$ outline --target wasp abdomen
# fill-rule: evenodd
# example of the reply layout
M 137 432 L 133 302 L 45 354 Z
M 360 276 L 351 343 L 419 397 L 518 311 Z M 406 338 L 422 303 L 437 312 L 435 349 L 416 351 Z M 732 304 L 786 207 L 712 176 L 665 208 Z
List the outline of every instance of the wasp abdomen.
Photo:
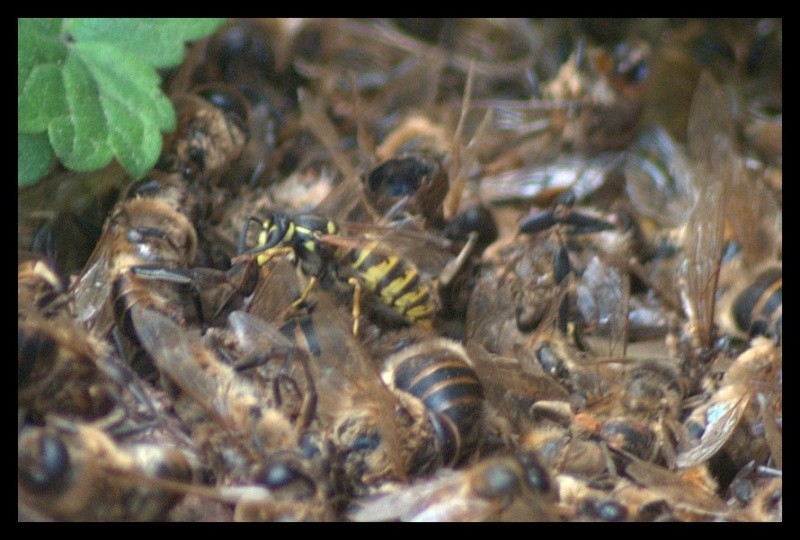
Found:
M 378 243 L 374 242 L 364 248 L 350 250 L 346 255 L 348 263 L 365 287 L 380 298 L 381 302 L 388 306 L 407 322 L 420 324 L 424 326 L 430 325 L 432 317 L 436 311 L 436 305 L 428 287 L 421 279 L 417 270 L 412 263 L 393 255 L 385 255 L 377 252 Z

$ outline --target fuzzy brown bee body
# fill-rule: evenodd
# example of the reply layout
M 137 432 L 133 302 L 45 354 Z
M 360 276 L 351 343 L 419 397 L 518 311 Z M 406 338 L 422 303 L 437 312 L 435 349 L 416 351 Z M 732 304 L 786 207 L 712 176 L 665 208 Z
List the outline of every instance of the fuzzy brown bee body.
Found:
M 166 139 L 163 150 L 156 168 L 167 173 L 179 173 L 186 179 L 195 182 L 218 181 L 221 176 L 240 155 L 247 141 L 248 135 L 247 123 L 249 111 L 246 99 L 235 87 L 224 85 L 210 85 L 196 88 L 190 93 L 184 94 L 174 100 L 178 118 L 178 125 L 175 131 Z
M 487 458 L 466 469 L 454 471 L 446 469 L 431 477 L 372 498 L 358 501 L 348 513 L 349 518 L 356 521 L 468 522 L 483 521 L 558 521 L 550 475 L 539 463 L 533 454 L 527 453 L 522 455 Z
M 119 445 L 104 432 L 89 425 L 72 425 L 68 428 L 42 427 L 25 427 L 18 438 L 18 492 L 20 504 L 31 508 L 49 518 L 67 521 L 152 521 L 165 519 L 167 513 L 180 499 L 180 494 L 163 485 L 158 485 L 159 480 L 186 483 L 191 481 L 193 473 L 189 459 L 178 449 L 149 444 Z

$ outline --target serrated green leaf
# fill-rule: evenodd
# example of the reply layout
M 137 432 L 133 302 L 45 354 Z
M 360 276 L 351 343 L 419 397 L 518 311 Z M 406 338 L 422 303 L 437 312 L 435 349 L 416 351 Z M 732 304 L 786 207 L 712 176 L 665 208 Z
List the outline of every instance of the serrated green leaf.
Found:
M 18 186 L 31 185 L 44 176 L 48 171 L 52 163 L 53 153 L 46 133 L 30 134 L 24 134 L 20 133 L 18 136 Z
M 62 75 L 61 68 L 54 64 L 39 64 L 31 72 L 22 91 L 18 97 L 18 132 L 25 133 L 39 133 L 48 129 L 48 125 L 53 119 L 69 115 Z
M 94 77 L 102 95 L 108 95 L 126 104 L 131 114 L 138 116 L 149 127 L 159 128 L 165 131 L 174 130 L 175 118 L 169 99 L 161 92 L 159 85 L 160 81 L 156 73 L 136 57 L 110 45 L 96 42 L 76 44 L 73 50 L 83 60 Z
M 55 153 L 67 168 L 78 171 L 94 170 L 106 166 L 113 157 L 112 149 L 108 142 L 109 131 L 108 120 L 99 100 L 100 90 L 90 72 L 79 56 L 72 54 L 66 61 L 62 71 L 66 99 L 70 113 L 53 121 L 48 129 Z
M 133 177 L 139 178 L 155 165 L 160 153 L 162 140 L 159 130 L 150 128 L 139 117 L 132 115 L 126 105 L 110 96 L 103 96 L 103 105 L 111 120 L 110 144 L 123 167 Z
M 160 68 L 176 66 L 183 60 L 186 42 L 192 41 L 211 33 L 223 23 L 226 19 L 198 19 L 182 18 L 134 19 L 119 18 L 111 19 L 78 18 L 65 20 L 65 29 L 79 42 L 99 41 L 117 46 L 121 49 L 134 53 L 144 62 L 153 67 Z
M 20 180 L 30 178 L 34 177 L 30 163 L 40 163 L 33 158 L 23 160 L 23 156 L 35 156 L 45 136 L 56 155 L 67 168 L 78 171 L 94 170 L 106 166 L 115 155 L 128 173 L 138 179 L 156 163 L 161 147 L 163 133 L 175 129 L 175 114 L 171 103 L 160 89 L 161 80 L 154 67 L 176 66 L 183 59 L 186 43 L 209 34 L 223 23 L 224 19 L 18 19 L 18 130 L 20 134 L 38 134 L 38 137 L 20 137 Z
M 59 37 L 59 30 L 62 19 L 18 19 L 18 94 L 21 94 L 32 71 L 37 65 L 58 64 L 66 58 L 68 50 L 65 44 Z

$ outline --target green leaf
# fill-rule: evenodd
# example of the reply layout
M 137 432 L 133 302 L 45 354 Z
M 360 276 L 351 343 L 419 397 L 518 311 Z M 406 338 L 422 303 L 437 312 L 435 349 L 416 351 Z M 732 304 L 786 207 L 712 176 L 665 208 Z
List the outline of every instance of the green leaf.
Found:
M 46 174 L 49 170 L 52 163 L 53 153 L 46 133 L 34 134 L 23 134 L 21 132 L 18 136 L 18 186 L 30 185 Z
M 153 67 L 162 68 L 178 65 L 184 57 L 186 42 L 201 38 L 217 29 L 226 19 L 188 19 L 184 18 L 138 19 L 117 18 L 113 19 L 100 19 L 85 18 L 81 19 L 66 19 L 65 30 L 78 42 L 98 41 L 117 46 L 121 49 L 133 52 L 144 62 Z
M 115 156 L 131 176 L 139 179 L 156 163 L 161 149 L 162 134 L 175 129 L 175 114 L 171 103 L 161 90 L 159 74 L 154 69 L 178 65 L 183 60 L 186 43 L 209 34 L 221 25 L 225 19 L 18 19 L 18 131 L 20 135 L 20 182 L 23 177 L 23 154 L 35 156 L 44 139 L 52 146 L 47 163 L 53 152 L 67 168 L 77 171 L 89 171 L 104 168 Z M 25 162 L 25 179 L 47 167 L 32 167 L 29 163 L 40 163 L 33 158 Z

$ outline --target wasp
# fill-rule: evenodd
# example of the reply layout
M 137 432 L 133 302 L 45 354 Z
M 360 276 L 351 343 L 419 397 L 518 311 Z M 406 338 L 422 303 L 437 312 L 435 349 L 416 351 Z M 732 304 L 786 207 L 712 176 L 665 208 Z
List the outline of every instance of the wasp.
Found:
M 337 222 L 312 214 L 293 216 L 274 214 L 261 222 L 253 218 L 249 222 L 257 222 L 261 228 L 256 247 L 243 251 L 244 239 L 239 243 L 242 254 L 234 260 L 256 257 L 260 265 L 278 254 L 288 254 L 298 262 L 302 271 L 311 279 L 299 300 L 303 300 L 318 281 L 331 277 L 340 283 L 347 282 L 354 290 L 353 313 L 355 334 L 358 330 L 358 318 L 360 314 L 360 296 L 363 289 L 375 300 L 377 315 L 391 321 L 431 328 L 438 306 L 435 286 L 427 274 L 423 274 L 413 260 L 393 248 L 405 242 L 404 250 L 414 245 L 421 251 L 425 242 L 429 250 L 436 244 L 439 250 L 431 258 L 442 268 L 442 251 L 449 243 L 433 236 L 403 229 L 388 228 L 378 237 L 370 236 L 370 227 L 348 224 L 349 230 L 360 231 L 360 237 L 343 234 Z M 242 240 L 247 232 L 247 225 L 243 230 Z

